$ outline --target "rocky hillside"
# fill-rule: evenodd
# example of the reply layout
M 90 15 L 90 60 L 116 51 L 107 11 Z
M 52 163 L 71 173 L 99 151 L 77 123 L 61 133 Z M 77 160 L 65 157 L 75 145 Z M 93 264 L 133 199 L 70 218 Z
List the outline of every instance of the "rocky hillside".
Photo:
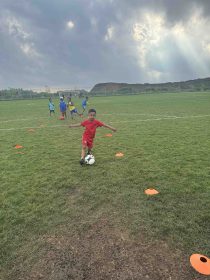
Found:
M 100 83 L 95 85 L 90 92 L 90 94 L 94 94 L 92 95 L 99 94 L 103 95 L 120 94 L 135 94 L 140 93 L 167 92 L 172 92 L 193 91 L 210 91 L 210 78 L 207 78 L 203 79 L 199 79 L 180 82 L 172 82 L 156 84 L 147 84 L 149 83 L 142 84 L 138 84 L 116 83 Z

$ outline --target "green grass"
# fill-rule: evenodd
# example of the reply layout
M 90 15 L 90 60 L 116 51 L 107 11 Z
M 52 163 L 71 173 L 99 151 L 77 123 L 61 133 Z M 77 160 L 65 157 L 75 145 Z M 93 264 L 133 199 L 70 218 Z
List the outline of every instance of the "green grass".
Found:
M 103 128 L 99 129 L 96 136 L 94 153 L 97 163 L 93 166 L 81 167 L 78 163 L 80 155 L 82 128 L 68 129 L 67 125 L 70 121 L 59 121 L 58 116 L 50 118 L 48 115 L 47 100 L 25 101 L 0 102 L 0 151 L 1 155 L 0 168 L 1 181 L 0 188 L 0 255 L 0 263 L 3 270 L 7 271 L 18 262 L 18 258 L 32 260 L 38 255 L 39 237 L 58 231 L 61 225 L 71 231 L 82 230 L 102 215 L 106 215 L 121 227 L 125 228 L 136 237 L 141 230 L 153 238 L 164 240 L 170 244 L 184 250 L 187 256 L 196 251 L 210 256 L 209 238 L 210 234 L 210 125 L 210 93 L 184 93 L 180 94 L 165 94 L 92 98 L 89 106 L 96 108 L 98 113 L 97 118 L 117 128 L 117 133 L 111 138 L 103 137 L 108 131 Z M 156 187 L 161 193 L 154 197 L 144 196 L 144 190 L 149 187 Z M 15 144 L 23 145 L 22 154 L 16 154 Z M 115 158 L 116 152 L 123 152 L 125 156 L 119 159 Z M 35 132 L 30 133 L 26 130 L 30 127 L 35 127 Z M 172 118 L 167 116 L 175 116 L 183 118 Z M 78 106 L 80 101 L 75 99 Z

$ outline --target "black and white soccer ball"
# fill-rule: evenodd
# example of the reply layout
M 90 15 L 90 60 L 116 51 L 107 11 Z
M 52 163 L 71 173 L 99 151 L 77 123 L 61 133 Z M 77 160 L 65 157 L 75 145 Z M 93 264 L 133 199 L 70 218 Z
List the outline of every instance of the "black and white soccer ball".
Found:
M 91 155 L 87 155 L 85 158 L 85 163 L 89 165 L 93 165 L 95 162 L 95 157 L 94 156 L 90 154 Z

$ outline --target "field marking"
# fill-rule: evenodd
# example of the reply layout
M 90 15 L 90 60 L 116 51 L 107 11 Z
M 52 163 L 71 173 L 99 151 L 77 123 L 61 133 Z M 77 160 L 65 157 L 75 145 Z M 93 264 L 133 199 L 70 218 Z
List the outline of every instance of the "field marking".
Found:
M 125 115 L 142 116 L 153 116 L 166 117 L 170 117 L 168 118 L 172 117 L 176 117 L 178 116 L 168 115 L 157 114 L 153 114 L 147 113 L 149 114 L 135 113 L 113 113 L 107 114 L 109 113 L 105 114 L 107 113 L 103 114 L 99 114 L 100 116 L 107 115 L 111 115 L 109 116 L 114 115 L 123 115 L 121 116 Z
M 50 117 L 41 117 L 43 118 L 38 118 L 24 119 L 18 119 L 8 120 L 4 120 L 0 121 L 0 123 L 14 122 L 19 121 L 29 121 L 38 120 L 47 119 Z
M 127 123 L 134 122 L 132 123 L 139 122 L 157 121 L 166 120 L 173 120 L 182 119 L 199 118 L 205 118 L 210 117 L 210 115 L 198 115 L 196 116 L 175 116 L 167 117 L 147 119 L 131 120 L 120 121 L 112 122 L 110 120 L 110 123 Z M 34 127 L 30 126 L 31 127 L 12 128 L 0 128 L 0 131 L 13 131 L 18 130 L 35 129 L 44 129 L 60 127 L 68 127 L 68 124 L 64 125 L 58 125 L 39 127 L 41 126 Z
M 166 117 L 153 119 L 133 120 L 122 121 L 112 122 L 109 123 L 126 123 L 135 122 L 133 123 L 138 122 L 142 122 L 153 121 L 168 120 L 184 119 L 193 118 L 203 118 L 210 117 L 210 115 L 199 115 L 197 116 L 176 116 Z
M 54 125 L 52 126 L 43 126 L 39 127 L 41 126 L 35 127 L 31 127 L 33 126 L 28 127 L 14 128 L 0 128 L 0 131 L 12 131 L 19 130 L 34 129 L 44 129 L 48 128 L 63 127 L 68 127 L 68 125 Z

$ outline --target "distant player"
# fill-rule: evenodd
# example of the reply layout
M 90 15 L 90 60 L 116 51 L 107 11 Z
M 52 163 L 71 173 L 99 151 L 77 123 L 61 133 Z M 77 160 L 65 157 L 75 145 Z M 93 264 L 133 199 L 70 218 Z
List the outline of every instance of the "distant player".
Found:
M 84 113 L 88 104 L 88 97 L 87 95 L 85 99 L 83 99 L 82 104 L 83 112 L 81 113 Z
M 55 107 L 54 103 L 53 103 L 51 98 L 49 98 L 49 101 L 48 105 L 50 113 L 50 117 L 52 113 L 55 114 Z
M 83 126 L 84 128 L 85 126 L 85 130 L 83 134 L 82 141 L 82 148 L 80 164 L 83 165 L 85 162 L 86 151 L 88 148 L 88 154 L 91 154 L 93 145 L 94 137 L 95 137 L 96 129 L 99 127 L 105 127 L 110 129 L 115 132 L 116 130 L 116 129 L 106 124 L 95 119 L 96 115 L 96 110 L 94 109 L 90 109 L 88 112 L 88 119 L 79 124 L 69 125 L 70 128 Z
M 59 103 L 61 115 L 65 118 L 66 118 L 66 112 L 67 106 L 63 98 L 64 97 L 60 97 L 60 105 Z
M 82 115 L 80 114 L 79 114 L 75 106 L 74 107 L 74 103 L 70 100 L 72 99 L 70 97 L 67 105 L 67 106 L 69 110 L 71 118 L 73 119 L 75 114 L 79 115 L 80 116 Z

